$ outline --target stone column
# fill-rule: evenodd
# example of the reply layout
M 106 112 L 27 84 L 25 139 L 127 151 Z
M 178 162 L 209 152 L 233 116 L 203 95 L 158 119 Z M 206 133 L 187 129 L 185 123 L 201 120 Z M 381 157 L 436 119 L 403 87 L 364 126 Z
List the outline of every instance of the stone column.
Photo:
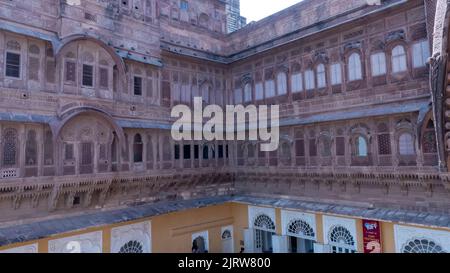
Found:
M 25 173 L 25 157 L 26 137 L 26 129 L 24 124 L 20 124 L 18 132 L 18 144 L 19 152 L 17 165 L 20 170 L 20 177 L 24 177 Z

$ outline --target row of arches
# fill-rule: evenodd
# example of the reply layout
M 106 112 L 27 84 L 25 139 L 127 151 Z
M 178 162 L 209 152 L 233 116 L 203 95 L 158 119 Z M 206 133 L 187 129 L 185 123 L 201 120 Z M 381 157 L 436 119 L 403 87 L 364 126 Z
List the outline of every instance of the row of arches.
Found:
M 420 164 L 427 166 L 437 166 L 437 144 L 434 123 L 432 119 L 427 119 L 421 128 L 416 128 L 420 125 L 413 125 L 408 118 L 396 120 L 396 123 L 380 122 L 376 124 L 364 123 L 358 123 L 345 130 L 337 124 L 328 128 L 295 129 L 282 134 L 278 150 L 270 153 L 259 152 L 260 142 L 242 142 L 238 144 L 237 155 L 237 165 L 262 165 L 287 166 L 318 165 L 329 166 L 333 164 L 345 166 L 350 165 L 358 166 L 363 165 L 367 166 L 376 164 L 382 166 L 413 166 Z
M 84 35 L 73 35 L 63 38 L 60 47 L 54 48 L 50 43 L 1 32 L 0 35 L 4 37 L 5 43 L 5 64 L 4 77 L 9 80 L 5 84 L 17 88 L 23 88 L 33 91 L 39 91 L 46 90 L 50 92 L 57 92 L 92 97 L 130 101 L 159 105 L 159 73 L 155 68 L 148 65 L 136 62 L 124 61 L 112 47 L 98 39 Z
M 398 79 L 407 79 L 406 75 L 418 69 L 426 69 L 430 52 L 428 40 L 419 40 L 409 44 L 402 40 L 390 42 L 389 46 L 380 46 L 372 49 L 366 63 L 364 54 L 359 46 L 350 47 L 342 60 L 335 58 L 331 61 L 324 53 L 320 53 L 312 60 L 304 62 L 303 66 L 299 63 L 293 63 L 290 68 L 283 66 L 276 68 L 265 69 L 263 77 L 262 72 L 255 72 L 253 78 L 247 74 L 241 79 L 236 80 L 234 85 L 233 100 L 235 104 L 256 102 L 290 94 L 296 99 L 314 96 L 313 91 L 321 93 L 323 89 L 335 87 L 339 85 L 365 80 L 372 77 L 376 86 L 380 80 L 376 78 L 390 76 L 394 82 Z M 307 95 L 299 96 L 306 91 Z

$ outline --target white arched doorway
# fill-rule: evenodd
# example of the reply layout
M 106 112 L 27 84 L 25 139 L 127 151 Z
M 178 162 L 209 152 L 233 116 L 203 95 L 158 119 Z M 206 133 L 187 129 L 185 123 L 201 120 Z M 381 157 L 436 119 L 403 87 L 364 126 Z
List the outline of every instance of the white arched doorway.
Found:
M 315 233 L 313 228 L 305 221 L 301 219 L 294 219 L 289 223 L 287 231 L 288 239 L 289 240 L 288 249 L 289 253 L 314 253 Z
M 255 253 L 272 253 L 273 251 L 272 237 L 275 233 L 275 224 L 270 217 L 264 214 L 261 214 L 256 217 L 254 221 L 255 237 Z

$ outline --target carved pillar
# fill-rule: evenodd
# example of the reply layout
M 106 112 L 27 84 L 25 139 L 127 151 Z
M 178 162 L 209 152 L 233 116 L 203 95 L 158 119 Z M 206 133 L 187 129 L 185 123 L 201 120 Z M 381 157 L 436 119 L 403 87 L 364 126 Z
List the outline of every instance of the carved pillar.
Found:
M 17 165 L 19 167 L 20 171 L 20 177 L 24 177 L 25 171 L 25 155 L 26 137 L 26 133 L 25 126 L 26 125 L 22 124 L 19 126 L 18 135 L 19 153 Z
M 391 144 L 392 162 L 392 166 L 395 168 L 397 168 L 399 164 L 398 141 L 397 143 L 396 138 L 396 131 L 395 127 L 394 122 L 391 118 L 389 124 L 390 140 Z
M 43 165 L 44 157 L 44 146 L 45 130 L 44 126 L 39 126 L 41 127 L 37 130 L 36 131 L 37 151 L 37 156 L 38 176 L 42 176 L 43 174 L 43 169 L 44 163 Z
M 441 172 L 446 172 L 448 169 L 447 165 L 449 161 L 445 158 L 446 152 L 445 153 L 446 147 L 444 140 L 444 132 L 445 124 L 443 104 L 444 102 L 444 91 L 446 87 L 445 81 L 446 65 L 447 59 L 447 55 L 443 56 L 438 53 L 432 57 L 430 61 L 431 67 L 431 80 L 432 96 L 433 114 L 435 122 L 435 128 L 437 141 L 438 159 L 438 165 Z
M 80 142 L 76 142 L 72 145 L 74 145 L 74 149 L 75 167 L 75 174 L 78 175 L 80 174 L 80 168 L 81 160 L 80 153 L 81 155 L 81 150 L 80 148 L 81 144 Z M 63 146 L 64 145 L 61 145 L 61 150 Z M 60 153 L 61 155 L 63 154 L 61 153 Z M 61 170 L 62 172 L 62 167 Z
M 93 157 L 94 163 L 93 161 L 94 165 L 93 172 L 94 174 L 98 173 L 99 154 L 100 147 L 100 143 L 98 141 L 94 141 L 93 146 L 94 144 L 94 153 Z

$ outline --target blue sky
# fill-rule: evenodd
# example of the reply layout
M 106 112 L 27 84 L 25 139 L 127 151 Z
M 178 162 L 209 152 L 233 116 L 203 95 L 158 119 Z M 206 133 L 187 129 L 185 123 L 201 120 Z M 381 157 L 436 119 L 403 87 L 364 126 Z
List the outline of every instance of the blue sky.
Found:
M 241 8 L 241 15 L 247 18 L 247 22 L 256 21 L 268 16 L 281 10 L 302 1 L 300 0 L 240 0 Z

